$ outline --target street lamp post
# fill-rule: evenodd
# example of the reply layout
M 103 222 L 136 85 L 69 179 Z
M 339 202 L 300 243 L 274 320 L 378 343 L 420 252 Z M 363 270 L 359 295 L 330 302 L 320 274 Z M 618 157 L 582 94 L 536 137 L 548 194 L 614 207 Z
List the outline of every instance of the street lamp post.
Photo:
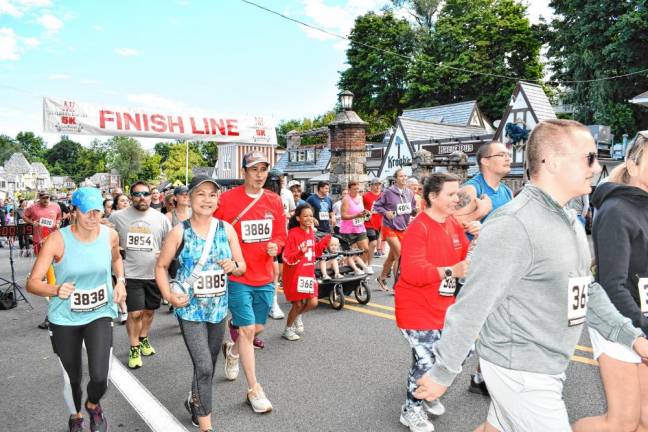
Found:
M 343 110 L 348 111 L 352 109 L 352 104 L 354 95 L 353 94 L 353 93 L 347 90 L 343 90 L 338 96 L 339 96 L 340 103 Z

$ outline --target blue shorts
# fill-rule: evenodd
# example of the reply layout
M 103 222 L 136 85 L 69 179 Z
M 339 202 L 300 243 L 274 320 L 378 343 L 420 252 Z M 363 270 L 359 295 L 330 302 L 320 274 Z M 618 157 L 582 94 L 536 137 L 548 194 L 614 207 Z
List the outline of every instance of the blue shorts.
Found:
M 275 291 L 275 287 L 273 283 L 260 286 L 252 286 L 236 282 L 230 280 L 228 284 L 228 306 L 232 316 L 232 324 L 238 327 L 256 324 L 265 325 L 269 313 L 274 299 Z

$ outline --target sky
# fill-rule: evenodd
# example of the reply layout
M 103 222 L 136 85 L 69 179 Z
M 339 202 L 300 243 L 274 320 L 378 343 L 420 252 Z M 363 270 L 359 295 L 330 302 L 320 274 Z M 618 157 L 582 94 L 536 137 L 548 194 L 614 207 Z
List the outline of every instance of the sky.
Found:
M 260 115 L 272 118 L 276 121 L 317 116 L 333 108 L 337 100 L 339 72 L 345 69 L 347 42 L 286 20 L 238 0 L 136 0 L 85 1 L 63 0 L 0 0 L 0 134 L 15 136 L 19 131 L 28 130 L 44 137 L 50 147 L 59 140 L 58 135 L 42 133 L 42 97 L 49 97 L 122 107 L 166 110 L 234 116 Z M 377 11 L 390 2 L 385 0 L 302 0 L 298 1 L 254 0 L 258 4 L 338 34 L 348 35 L 355 18 L 371 10 Z M 552 16 L 547 0 L 522 0 L 528 3 L 530 19 L 535 23 L 539 16 Z M 77 135 L 70 138 L 85 144 L 95 137 Z M 145 148 L 151 148 L 156 140 L 140 139 Z

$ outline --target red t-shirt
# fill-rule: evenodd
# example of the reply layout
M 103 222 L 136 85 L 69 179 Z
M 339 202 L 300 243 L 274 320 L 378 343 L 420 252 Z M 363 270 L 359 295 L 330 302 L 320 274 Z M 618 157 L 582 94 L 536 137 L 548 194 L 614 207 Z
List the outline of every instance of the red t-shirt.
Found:
M 382 223 L 382 215 L 378 213 L 373 213 L 373 205 L 376 200 L 381 196 L 381 193 L 376 194 L 370 191 L 363 194 L 363 202 L 365 210 L 371 211 L 372 213 L 370 220 L 365 222 L 365 229 L 372 229 L 378 231 L 381 229 Z
M 308 232 L 298 226 L 293 228 L 289 231 L 285 249 L 283 253 L 283 279 L 284 293 L 287 300 L 291 302 L 311 298 L 317 298 L 318 294 L 318 287 L 315 277 L 315 258 L 321 255 L 328 244 L 332 236 L 328 235 L 316 242 L 313 228 Z M 313 293 L 299 292 L 298 287 L 300 277 L 310 279 L 313 286 Z M 306 252 L 302 252 L 301 247 L 302 243 L 307 246 Z M 301 291 L 307 291 L 303 287 Z
M 33 241 L 34 240 L 35 249 L 39 249 L 41 243 L 49 234 L 57 229 L 57 223 L 61 221 L 62 217 L 60 207 L 58 204 L 50 202 L 49 206 L 43 207 L 38 202 L 25 209 L 24 216 L 39 224 L 34 227 Z
M 287 234 L 283 206 L 280 198 L 277 194 L 263 189 L 263 195 L 245 215 L 233 226 L 237 234 L 242 251 L 247 267 L 246 273 L 241 277 L 230 276 L 230 280 L 252 286 L 261 286 L 273 282 L 273 258 L 267 254 L 267 243 L 272 242 L 277 244 L 280 252 L 285 244 Z M 239 186 L 223 193 L 220 198 L 218 209 L 213 213 L 215 217 L 231 223 L 254 199 L 245 192 L 244 186 Z
M 469 244 L 460 223 L 450 216 L 443 225 L 430 218 L 426 213 L 421 213 L 408 227 L 402 241 L 400 275 L 395 290 L 396 321 L 399 328 L 414 330 L 434 330 L 443 329 L 446 311 L 455 301 L 455 296 L 440 296 L 439 291 L 441 280 L 438 271 L 438 267 L 450 267 L 465 259 Z

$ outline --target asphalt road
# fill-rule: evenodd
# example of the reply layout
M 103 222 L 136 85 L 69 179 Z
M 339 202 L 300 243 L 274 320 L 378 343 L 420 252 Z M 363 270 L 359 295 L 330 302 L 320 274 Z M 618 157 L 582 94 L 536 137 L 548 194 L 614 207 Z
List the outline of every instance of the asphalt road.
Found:
M 339 312 L 324 304 L 304 317 L 306 333 L 302 340 L 291 342 L 281 339 L 284 322 L 270 320 L 263 336 L 267 348 L 257 352 L 257 374 L 275 408 L 267 415 L 254 414 L 245 403 L 246 384 L 243 375 L 235 382 L 225 381 L 220 357 L 214 381 L 214 427 L 220 431 L 406 431 L 397 420 L 405 392 L 405 382 L 410 359 L 409 349 L 394 323 L 393 297 L 377 291 L 376 283 L 372 281 L 373 297 L 371 303 L 364 306 L 351 304 Z M 22 302 L 13 310 L 0 312 L 0 431 L 67 430 L 67 413 L 62 397 L 62 378 L 58 361 L 52 352 L 47 331 L 37 329 L 45 314 L 46 300 L 26 294 L 34 309 Z M 131 373 L 189 430 L 195 430 L 182 404 L 190 388 L 191 364 L 174 317 L 163 308 L 156 316 L 150 339 L 159 354 L 144 360 L 144 367 Z M 605 411 L 605 402 L 597 366 L 591 359 L 590 344 L 585 334 L 568 369 L 564 395 L 571 420 Z M 443 399 L 448 413 L 433 421 L 437 431 L 470 431 L 486 417 L 488 398 L 467 392 L 469 377 L 476 363 L 472 358 Z M 102 404 L 113 431 L 146 431 L 151 430 L 126 398 L 111 384 Z M 125 364 L 128 346 L 125 327 L 116 326 L 114 332 L 114 355 Z M 23 284 L 34 259 L 29 258 L 16 258 L 17 279 Z M 7 249 L 0 249 L 0 278 L 10 278 Z M 288 307 L 281 299 L 283 309 L 287 312 Z

